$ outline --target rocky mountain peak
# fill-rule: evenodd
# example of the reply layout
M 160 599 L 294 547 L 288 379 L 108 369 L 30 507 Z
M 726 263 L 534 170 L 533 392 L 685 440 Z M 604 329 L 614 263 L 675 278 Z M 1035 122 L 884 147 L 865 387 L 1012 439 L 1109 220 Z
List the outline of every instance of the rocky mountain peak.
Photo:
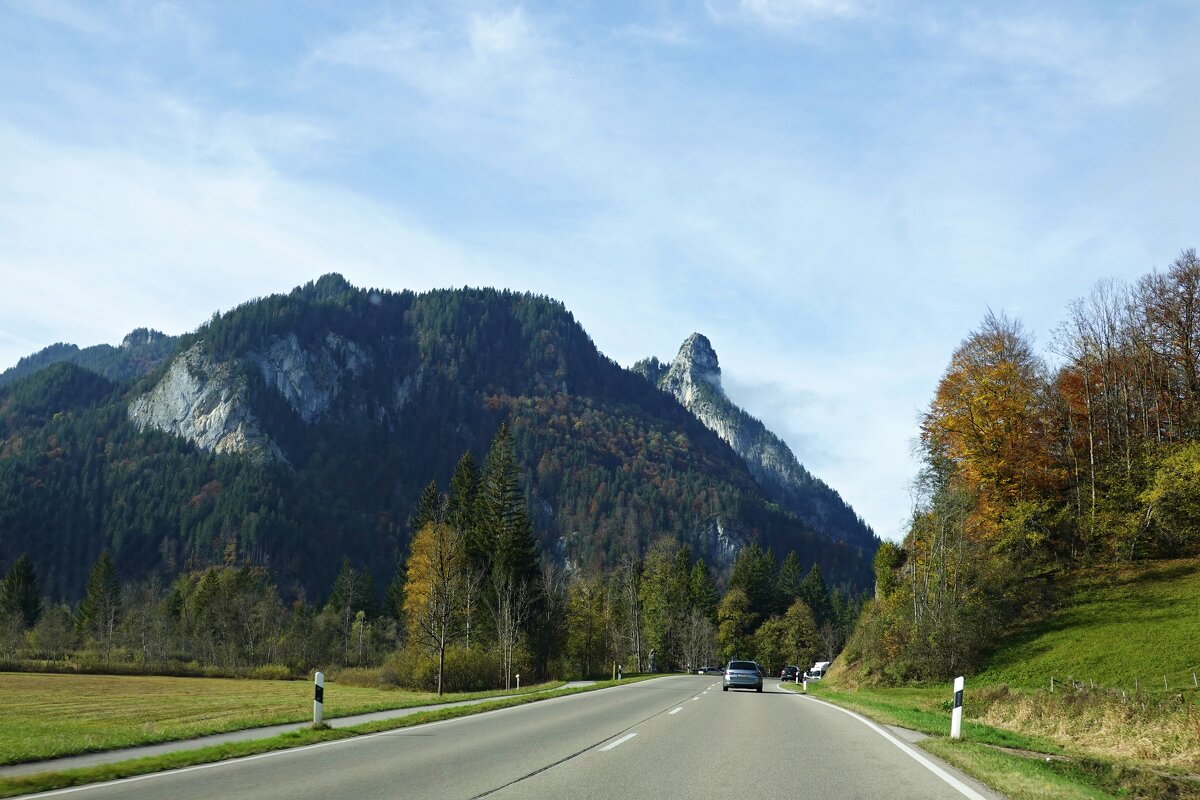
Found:
M 660 387 L 672 394 L 686 407 L 695 413 L 692 404 L 701 399 L 707 399 L 712 390 L 723 397 L 720 368 L 718 358 L 708 338 L 701 333 L 693 333 L 684 342 L 666 373 L 659 382 Z
M 708 337 L 694 332 L 684 342 L 668 369 L 653 358 L 643 359 L 632 369 L 671 395 L 703 424 L 726 442 L 740 456 L 754 478 L 775 502 L 831 538 L 871 547 L 875 541 L 873 532 L 841 498 L 837 493 L 806 470 L 783 440 L 767 429 L 764 424 L 733 403 L 723 391 L 718 357 Z
M 720 372 L 718 357 L 708 338 L 700 333 L 693 333 L 683 343 L 673 363 L 685 367 L 696 374 L 707 376 L 714 375 L 719 378 Z

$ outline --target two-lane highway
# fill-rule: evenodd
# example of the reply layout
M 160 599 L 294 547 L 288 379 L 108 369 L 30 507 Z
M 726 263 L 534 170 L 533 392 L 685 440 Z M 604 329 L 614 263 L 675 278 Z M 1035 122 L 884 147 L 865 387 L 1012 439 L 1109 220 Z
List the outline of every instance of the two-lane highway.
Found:
M 329 800 L 333 798 L 501 798 L 728 797 L 835 797 L 958 800 L 966 796 L 876 731 L 839 710 L 795 695 L 769 680 L 763 693 L 721 690 L 719 677 L 678 675 L 460 719 L 63 792 L 92 800 L 120 798 Z

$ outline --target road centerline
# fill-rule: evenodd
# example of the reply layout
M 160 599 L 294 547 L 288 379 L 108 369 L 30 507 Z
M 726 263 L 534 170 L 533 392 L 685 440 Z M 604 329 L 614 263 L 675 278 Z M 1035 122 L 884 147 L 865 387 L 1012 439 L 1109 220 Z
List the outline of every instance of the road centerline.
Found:
M 669 712 L 669 715 L 673 715 L 682 711 L 683 707 L 681 706 L 674 709 Z

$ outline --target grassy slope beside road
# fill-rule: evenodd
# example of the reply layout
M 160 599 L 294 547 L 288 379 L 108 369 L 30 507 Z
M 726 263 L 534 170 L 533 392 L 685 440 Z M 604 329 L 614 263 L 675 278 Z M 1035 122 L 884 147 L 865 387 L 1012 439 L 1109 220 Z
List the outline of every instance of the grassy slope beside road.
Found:
M 188 738 L 274 724 L 311 720 L 313 687 L 310 682 L 165 677 L 0 673 L 0 693 L 5 699 L 5 713 L 0 716 L 0 765 Z M 326 718 L 515 693 L 502 691 L 438 696 L 430 693 L 375 689 L 331 683 L 326 687 L 324 711 Z M 522 687 L 521 694 L 542 689 L 556 684 Z
M 1044 619 L 1029 623 L 1006 640 L 991 659 L 985 670 L 972 681 L 979 685 L 1006 684 L 1010 686 L 1048 688 L 1051 675 L 1061 684 L 1071 680 L 1132 693 L 1136 686 L 1155 691 L 1162 690 L 1165 675 L 1170 689 L 1195 688 L 1191 673 L 1200 671 L 1200 559 L 1180 559 L 1081 572 L 1063 592 L 1063 604 Z
M 1063 604 L 1043 619 L 1032 621 L 1004 641 L 983 673 L 968 678 L 964 707 L 964 741 L 948 740 L 951 687 L 870 687 L 857 685 L 857 675 L 836 665 L 827 683 L 813 688 L 816 695 L 885 723 L 911 728 L 935 736 L 920 745 L 1013 798 L 1079 797 L 1200 798 L 1200 694 L 1192 683 L 1192 671 L 1200 671 L 1200 560 L 1188 559 L 1083 572 L 1062 590 Z M 1049 693 L 1049 677 L 1056 677 L 1056 692 Z

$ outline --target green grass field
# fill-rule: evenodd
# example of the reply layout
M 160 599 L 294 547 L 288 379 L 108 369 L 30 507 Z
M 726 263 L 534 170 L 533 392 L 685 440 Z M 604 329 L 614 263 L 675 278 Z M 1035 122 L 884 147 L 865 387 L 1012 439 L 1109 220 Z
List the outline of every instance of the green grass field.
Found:
M 0 673 L 0 693 L 6 700 L 5 714 L 0 715 L 0 765 L 179 739 L 273 724 L 311 720 L 313 688 L 310 682 L 161 677 Z M 329 683 L 325 689 L 324 716 L 330 718 L 365 712 L 418 706 L 440 702 L 435 694 L 365 688 Z M 443 695 L 443 702 L 516 693 L 498 691 L 472 694 Z M 547 686 L 521 688 L 524 694 Z
M 409 727 L 537 702 L 565 696 L 601 690 L 615 685 L 647 680 L 658 676 L 644 675 L 617 681 L 602 681 L 589 686 L 527 691 L 520 696 L 496 699 L 472 705 L 432 709 L 397 718 L 381 720 L 348 727 L 314 729 L 310 727 L 264 739 L 229 743 L 59 772 L 46 772 L 14 778 L 0 778 L 0 798 L 53 790 L 208 763 L 323 742 Z
M 1132 692 L 1136 686 L 1149 690 L 1163 690 L 1164 675 L 1170 690 L 1194 688 L 1192 672 L 1200 673 L 1200 559 L 1159 562 L 1084 572 L 1063 593 L 1064 601 L 1052 614 L 1025 627 L 1005 641 L 975 682 L 982 685 L 1005 683 L 1015 687 L 1048 687 L 1051 675 L 1059 684 L 1071 680 Z

